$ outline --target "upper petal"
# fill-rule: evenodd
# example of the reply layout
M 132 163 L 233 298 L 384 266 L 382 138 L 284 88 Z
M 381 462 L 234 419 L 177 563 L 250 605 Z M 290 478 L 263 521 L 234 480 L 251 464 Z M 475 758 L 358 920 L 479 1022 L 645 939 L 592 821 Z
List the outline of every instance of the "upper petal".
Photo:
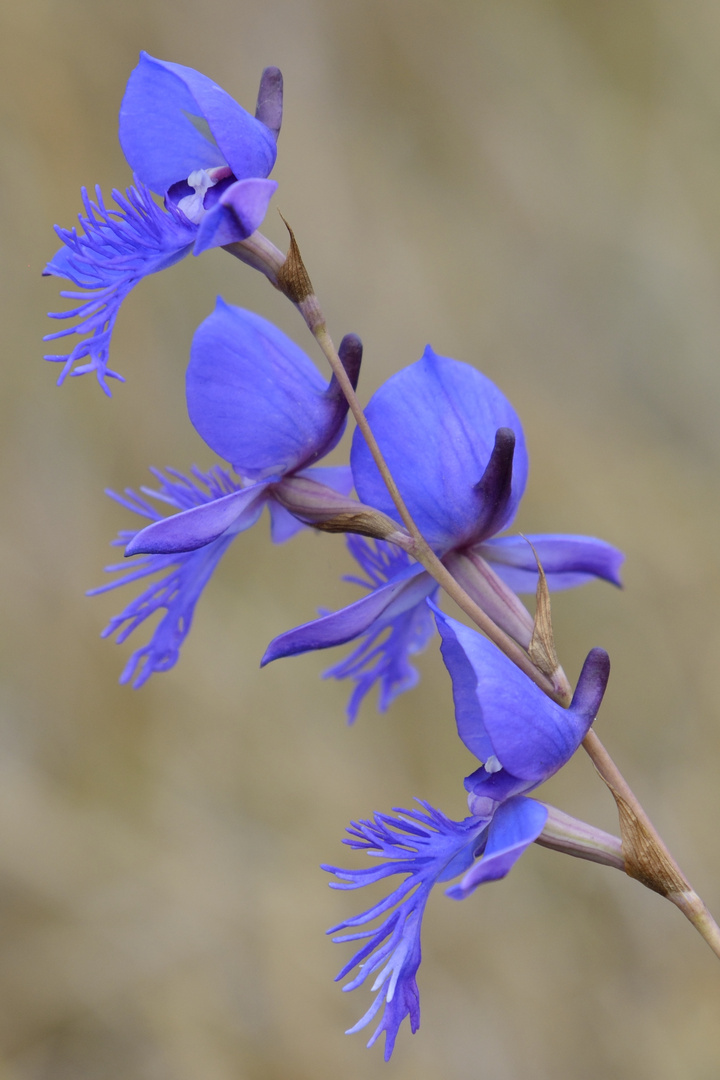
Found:
M 186 382 L 188 411 L 193 425 L 209 446 L 243 475 L 253 479 L 283 475 L 312 463 L 331 449 L 342 435 L 348 404 L 326 393 L 329 386 L 308 356 L 278 328 L 254 313 L 228 305 L 219 297 L 215 311 L 200 326 L 194 335 Z
M 511 404 L 490 380 L 471 366 L 436 354 L 428 345 L 421 360 L 393 376 L 375 393 L 365 412 L 399 488 L 418 526 L 432 547 L 443 550 L 471 543 L 477 537 L 478 521 L 483 518 L 483 495 L 475 489 L 490 462 L 498 428 L 510 428 L 516 439 L 512 476 L 512 490 L 499 520 L 493 519 L 496 530 L 506 526 L 514 515 L 526 483 L 528 465 L 522 426 Z M 351 459 L 356 488 L 362 501 L 374 506 L 397 519 L 397 513 L 360 432 L 355 431 Z
M 436 619 L 442 638 L 442 655 L 452 679 L 458 733 L 465 744 L 482 762 L 488 760 L 488 746 L 506 772 L 536 785 L 554 774 L 575 752 L 596 715 L 608 675 L 607 654 L 595 649 L 589 654 L 571 708 L 563 709 L 549 698 L 494 645 L 480 634 L 436 610 Z
M 491 563 L 496 573 L 514 592 L 532 592 L 536 590 L 538 577 L 537 564 L 530 543 L 534 547 L 547 578 L 548 587 L 553 591 L 582 585 L 596 578 L 600 578 L 621 587 L 620 568 L 626 556 L 619 549 L 599 539 L 579 535 L 541 534 L 537 535 L 503 537 L 486 541 L 474 549 L 485 559 Z
M 268 176 L 275 162 L 276 152 L 275 138 L 265 125 L 249 114 L 209 78 L 186 66 L 162 61 L 141 52 L 139 63 L 130 76 L 120 110 L 119 136 L 123 151 L 134 172 L 156 193 L 163 194 L 174 183 L 189 176 L 195 170 L 228 164 L 237 179 Z

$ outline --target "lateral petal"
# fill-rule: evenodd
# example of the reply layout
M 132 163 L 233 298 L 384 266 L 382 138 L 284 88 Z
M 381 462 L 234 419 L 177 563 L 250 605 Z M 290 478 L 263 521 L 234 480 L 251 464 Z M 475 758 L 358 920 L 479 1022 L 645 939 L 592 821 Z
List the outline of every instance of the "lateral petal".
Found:
M 261 666 L 279 658 L 343 644 L 368 632 L 371 627 L 376 631 L 389 624 L 401 614 L 422 602 L 436 587 L 435 583 L 418 563 L 401 572 L 389 582 L 349 606 L 305 624 L 276 637 L 269 645 L 261 662 Z
M 626 556 L 619 549 L 599 539 L 578 535 L 548 534 L 531 534 L 526 537 L 512 536 L 488 540 L 473 549 L 492 564 L 494 570 L 514 592 L 535 592 L 538 578 L 537 566 L 530 542 L 534 547 L 545 572 L 549 589 L 554 590 L 572 588 L 599 578 L 621 587 L 620 568 Z
M 278 185 L 273 180 L 252 178 L 238 181 L 227 188 L 218 201 L 205 215 L 200 222 L 193 252 L 196 256 L 209 249 L 244 240 L 257 230 L 264 220 L 269 202 Z
M 519 795 L 509 799 L 498 807 L 489 826 L 487 841 L 482 859 L 474 864 L 459 883 L 445 891 L 447 895 L 455 899 L 463 899 L 482 883 L 502 879 L 511 869 L 530 844 L 537 839 L 545 825 L 548 814 L 547 806 Z
M 188 552 L 202 547 L 219 538 L 223 533 L 232 528 L 233 535 L 245 530 L 255 523 L 261 512 L 268 483 L 259 483 L 155 522 L 138 532 L 125 549 L 125 556 L 137 554 L 159 554 Z
M 95 595 L 151 578 L 142 592 L 128 603 L 122 612 L 111 619 L 102 636 L 115 635 L 120 644 L 159 611 L 164 611 L 162 618 L 154 624 L 149 642 L 136 650 L 129 659 L 120 681 L 139 687 L 155 672 L 170 670 L 178 660 L 180 648 L 190 630 L 197 601 L 222 556 L 237 534 L 228 532 L 200 550 L 175 554 L 149 554 L 136 560 L 106 567 L 106 571 L 119 576 L 104 585 L 89 591 L 88 595 Z M 166 476 L 156 470 L 151 470 L 161 490 L 141 489 L 141 494 L 127 489 L 123 495 L 108 492 L 118 503 L 139 517 L 153 521 L 162 520 L 154 501 L 180 509 L 201 505 L 236 489 L 236 482 L 226 471 L 216 467 L 205 474 L 194 468 L 189 476 L 169 469 Z M 122 530 L 111 545 L 124 548 L 136 534 L 136 530 Z

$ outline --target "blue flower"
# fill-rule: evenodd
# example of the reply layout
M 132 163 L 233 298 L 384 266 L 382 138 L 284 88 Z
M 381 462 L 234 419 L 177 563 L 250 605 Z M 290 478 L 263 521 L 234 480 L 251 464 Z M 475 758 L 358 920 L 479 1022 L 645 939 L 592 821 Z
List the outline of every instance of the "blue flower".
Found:
M 117 209 L 107 209 L 98 187 L 94 203 L 83 188 L 82 195 L 85 213 L 78 216 L 82 230 L 55 228 L 64 245 L 48 263 L 43 274 L 69 279 L 80 291 L 62 291 L 61 296 L 81 302 L 69 311 L 50 314 L 51 319 L 78 319 L 75 325 L 46 336 L 47 341 L 75 334 L 86 335 L 67 355 L 49 354 L 46 359 L 64 364 L 58 383 L 68 376 L 94 371 L 103 390 L 109 394 L 107 378 L 123 379 L 107 366 L 111 336 L 121 303 L 141 278 L 167 268 L 193 251 L 196 255 L 209 248 L 244 240 L 260 226 L 277 183 L 267 179 L 274 165 L 282 111 L 282 79 L 277 68 L 265 69 L 261 83 L 256 117 L 252 117 L 210 79 L 190 68 L 154 59 L 144 52 L 130 77 L 120 111 L 120 141 L 137 183 L 124 194 L 112 191 Z M 152 192 L 164 199 L 164 210 L 153 200 Z
M 176 663 L 180 647 L 188 633 L 198 596 L 233 539 L 256 522 L 267 504 L 270 512 L 272 540 L 282 542 L 307 525 L 347 508 L 352 481 L 349 467 L 312 467 L 337 444 L 345 427 L 347 404 L 335 380 L 326 383 L 308 356 L 272 324 L 252 313 L 228 305 L 219 299 L 214 313 L 201 324 L 194 337 L 187 375 L 187 406 L 192 422 L 207 444 L 231 465 L 238 478 L 218 467 L 205 474 L 195 469 L 190 477 L 169 469 L 167 478 L 154 470 L 160 489 L 111 496 L 151 524 L 137 530 L 121 532 L 113 544 L 124 547 L 126 555 L 144 555 L 130 569 L 127 563 L 106 568 L 124 576 L 91 592 L 99 593 L 156 573 L 161 576 L 109 623 L 103 636 L 117 632 L 121 642 L 159 608 L 166 612 L 147 645 L 133 654 L 121 679 L 139 687 L 155 671 L 165 671 Z M 362 349 L 358 338 L 347 336 L 340 347 L 341 357 L 354 384 L 358 378 Z M 164 518 L 148 497 L 180 511 Z
M 609 676 L 609 659 L 604 650 L 594 649 L 588 654 L 569 709 L 564 709 L 549 698 L 495 646 L 481 634 L 435 609 L 435 617 L 441 636 L 441 651 L 452 680 L 455 714 L 458 733 L 464 744 L 484 764 L 465 781 L 474 812 L 482 812 L 483 800 L 500 801 L 532 790 L 551 776 L 570 759 L 580 744 L 597 714 Z
M 528 460 L 522 426 L 512 406 L 491 381 L 471 366 L 436 354 L 428 346 L 421 360 L 390 378 L 372 398 L 365 412 L 396 482 L 419 529 L 461 585 L 497 625 L 527 649 L 533 633 L 533 619 L 516 594 L 537 588 L 537 567 L 529 539 L 539 556 L 551 590 L 573 587 L 599 577 L 620 586 L 619 568 L 625 556 L 613 546 L 594 538 L 570 535 L 495 536 L 512 523 L 527 482 Z M 420 637 L 393 632 L 397 620 L 424 622 L 420 613 L 436 584 L 423 568 L 403 556 L 386 565 L 369 595 L 347 607 L 282 634 L 269 644 L 263 662 L 360 639 L 366 641 L 350 659 L 346 673 L 341 664 L 331 672 L 337 677 L 352 674 L 364 694 L 385 669 L 408 670 L 408 653 L 417 651 Z M 356 490 L 361 500 L 398 521 L 397 512 L 359 431 L 354 432 L 351 463 Z M 363 652 L 372 641 L 372 667 L 363 664 Z M 351 720 L 357 710 L 357 689 L 350 703 Z M 387 640 L 376 644 L 378 634 L 391 626 Z M 363 549 L 357 545 L 352 550 L 363 566 Z M 396 692 L 405 687 L 396 679 Z
M 463 742 L 484 764 L 466 780 L 471 817 L 455 822 L 423 801 L 423 811 L 398 809 L 399 819 L 376 813 L 374 819 L 351 823 L 346 845 L 387 861 L 375 867 L 350 870 L 332 866 L 322 867 L 338 877 L 331 888 L 353 890 L 394 875 L 405 875 L 398 887 L 366 911 L 333 927 L 329 932 L 350 931 L 332 939 L 338 943 L 361 940 L 365 942 L 338 974 L 340 980 L 357 967 L 359 973 L 343 988 L 346 992 L 357 988 L 373 975 L 374 1002 L 349 1034 L 367 1025 L 383 1010 L 368 1047 L 385 1031 L 385 1060 L 391 1057 L 400 1023 L 408 1016 L 413 1033 L 418 1029 L 420 1017 L 417 971 L 421 961 L 421 922 L 430 893 L 435 885 L 463 875 L 460 881 L 445 891 L 453 899 L 464 899 L 481 884 L 503 878 L 531 843 L 540 836 L 548 816 L 547 806 L 525 796 L 564 765 L 576 750 L 598 711 L 609 675 L 609 660 L 603 650 L 592 650 L 586 661 L 570 708 L 565 710 L 550 700 L 488 640 L 435 609 L 442 640 L 443 657 L 452 678 L 458 731 Z M 379 926 L 358 930 L 381 917 Z

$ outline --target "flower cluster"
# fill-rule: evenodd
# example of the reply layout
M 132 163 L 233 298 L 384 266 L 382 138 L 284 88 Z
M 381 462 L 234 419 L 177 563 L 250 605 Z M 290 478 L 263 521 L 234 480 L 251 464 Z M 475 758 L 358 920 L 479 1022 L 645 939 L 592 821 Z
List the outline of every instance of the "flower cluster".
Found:
M 418 973 L 422 916 L 434 885 L 459 879 L 446 894 L 462 900 L 481 884 L 503 878 L 528 846 L 542 836 L 553 809 L 527 796 L 568 761 L 587 734 L 601 703 L 610 670 L 603 650 L 590 651 L 568 708 L 562 707 L 534 681 L 486 637 L 443 613 L 435 564 L 443 568 L 533 671 L 537 623 L 519 597 L 539 586 L 558 591 L 601 578 L 618 586 L 622 553 L 602 540 L 580 535 L 508 535 L 527 484 L 528 456 L 521 421 L 503 393 L 475 367 L 427 349 L 419 360 L 390 377 L 373 395 L 364 413 L 412 521 L 435 562 L 422 557 L 364 433 L 355 429 L 348 466 L 319 465 L 338 444 L 346 427 L 349 387 L 357 386 L 362 354 L 360 339 L 348 334 L 338 349 L 339 366 L 328 382 L 298 345 L 261 316 L 220 300 L 194 334 L 186 376 L 187 412 L 198 434 L 223 463 L 202 471 L 152 470 L 157 486 L 111 496 L 141 521 L 112 542 L 134 560 L 106 568 L 114 577 L 93 594 L 143 581 L 144 591 L 129 601 L 103 632 L 122 642 L 159 610 L 163 617 L 128 662 L 120 679 L 137 687 L 177 662 L 200 596 L 229 545 L 269 510 L 271 541 L 281 544 L 306 527 L 344 533 L 360 572 L 347 578 L 365 591 L 354 603 L 289 630 L 269 642 L 261 663 L 352 642 L 353 650 L 326 674 L 353 683 L 347 711 L 351 723 L 376 684 L 381 711 L 418 681 L 412 660 L 439 631 L 441 653 L 451 680 L 457 734 L 480 764 L 465 780 L 470 816 L 455 822 L 429 804 L 352 823 L 346 845 L 383 861 L 361 869 L 330 868 L 336 889 L 351 890 L 400 875 L 403 880 L 382 900 L 332 929 L 338 942 L 364 942 L 337 977 L 358 971 L 344 989 L 356 989 L 371 976 L 376 998 L 353 1031 L 380 1017 L 369 1044 L 386 1032 L 385 1057 L 390 1058 L 402 1020 L 419 1027 Z M 85 334 L 62 361 L 64 376 L 93 370 L 107 392 L 110 338 L 122 300 L 142 277 L 212 247 L 241 245 L 256 233 L 276 186 L 270 179 L 282 111 L 282 80 L 276 68 L 264 72 L 254 118 L 203 74 L 143 55 L 129 81 L 120 112 L 120 141 L 136 182 L 124 196 L 114 191 L 115 211 L 83 194 L 82 231 L 57 229 L 64 246 L 49 262 L 45 273 L 69 279 L 79 291 L 62 293 L 80 305 L 54 317 L 78 320 L 49 338 Z

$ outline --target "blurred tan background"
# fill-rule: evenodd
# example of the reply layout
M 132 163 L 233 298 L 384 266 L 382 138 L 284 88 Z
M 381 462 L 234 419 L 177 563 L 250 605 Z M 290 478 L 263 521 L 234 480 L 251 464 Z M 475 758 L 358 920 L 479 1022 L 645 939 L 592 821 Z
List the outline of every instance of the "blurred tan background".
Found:
M 507 880 L 457 905 L 437 891 L 425 920 L 421 1032 L 402 1031 L 392 1065 L 344 1033 L 371 1001 L 365 990 L 344 996 L 331 979 L 350 953 L 324 937 L 325 928 L 360 909 L 365 897 L 331 893 L 317 864 L 344 860 L 340 839 L 348 820 L 424 797 L 457 818 L 465 813 L 462 776 L 475 766 L 454 735 L 449 683 L 435 650 L 421 660 L 422 685 L 381 716 L 367 703 L 354 730 L 344 726 L 345 686 L 319 680 L 339 651 L 257 669 L 266 642 L 277 633 L 357 595 L 338 578 L 351 567 L 339 538 L 308 535 L 272 549 L 265 521 L 236 543 L 202 600 L 179 666 L 135 692 L 116 683 L 130 649 L 98 638 L 103 625 L 127 601 L 121 593 L 86 600 L 113 556 L 107 542 L 130 520 L 102 491 L 147 483 L 147 467 L 214 463 L 184 415 L 183 372 L 193 331 L 220 293 L 271 318 L 308 348 L 300 318 L 258 275 L 216 251 L 145 281 L 123 306 L 111 360 L 129 379 L 108 402 L 89 377 L 54 388 L 58 370 L 40 360 L 59 286 L 39 273 L 57 245 L 50 227 L 75 221 L 81 184 L 125 187 L 131 180 L 116 138 L 117 109 L 139 49 L 198 68 L 251 108 L 263 65 L 280 64 L 287 83 L 276 204 L 293 224 L 336 338 L 353 329 L 366 341 L 363 396 L 432 343 L 437 351 L 474 363 L 499 383 L 523 417 L 533 466 L 519 528 L 598 534 L 628 551 L 625 592 L 601 584 L 558 597 L 554 609 L 560 656 L 573 678 L 589 646 L 608 647 L 614 670 L 598 729 L 706 902 L 720 915 L 720 624 L 720 6 L 700 0 L 366 0 L 124 0 L 7 0 L 0 11 L 2 311 L 2 661 L 0 741 L 0 1080 L 320 1080 L 325 1077 L 520 1080 L 715 1080 L 720 1074 L 720 964 L 673 907 L 613 871 L 532 848 Z M 581 754 L 543 792 L 569 812 L 615 830 L 613 803 Z M 265 231 L 280 244 L 284 230 L 273 211 Z

